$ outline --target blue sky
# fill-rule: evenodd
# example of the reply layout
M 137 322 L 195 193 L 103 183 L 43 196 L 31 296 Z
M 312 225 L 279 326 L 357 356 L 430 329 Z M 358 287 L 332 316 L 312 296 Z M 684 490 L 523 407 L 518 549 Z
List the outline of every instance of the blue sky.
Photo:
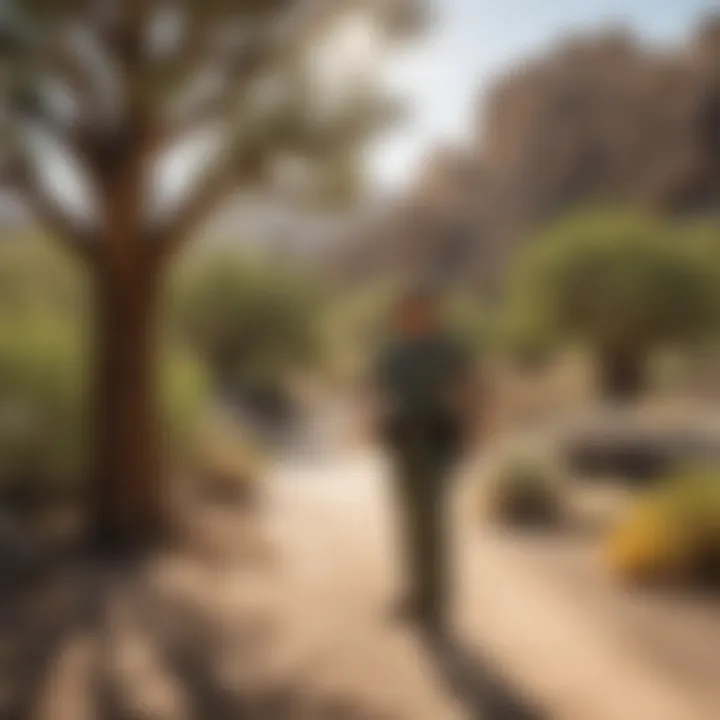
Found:
M 537 52 L 559 37 L 575 31 L 588 31 L 610 25 L 622 24 L 633 28 L 635 32 L 650 42 L 671 43 L 682 41 L 704 13 L 714 10 L 720 11 L 720 1 L 696 0 L 435 0 L 439 19 L 433 31 L 419 43 L 403 52 L 389 68 L 389 82 L 408 98 L 413 108 L 413 118 L 401 128 L 381 139 L 371 150 L 372 173 L 386 187 L 399 187 L 410 177 L 427 150 L 440 142 L 461 139 L 469 133 L 479 92 L 491 82 L 497 71 L 528 55 Z

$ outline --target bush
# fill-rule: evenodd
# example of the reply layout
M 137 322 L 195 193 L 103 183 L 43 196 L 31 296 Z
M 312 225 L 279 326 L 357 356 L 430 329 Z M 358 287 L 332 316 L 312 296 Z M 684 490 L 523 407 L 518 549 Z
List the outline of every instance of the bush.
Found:
M 175 349 L 166 351 L 162 366 L 161 376 L 160 399 L 165 445 L 168 452 L 175 456 L 182 455 L 183 451 L 191 448 L 198 439 L 206 419 L 210 395 L 209 388 L 210 384 L 205 367 L 186 351 Z
M 0 321 L 0 489 L 17 496 L 29 496 L 54 489 L 69 488 L 79 482 L 83 475 L 83 458 L 87 443 L 87 428 L 85 424 L 86 372 L 81 338 L 77 332 L 50 318 L 19 322 Z
M 4 237 L 0 246 L 0 311 L 3 316 L 18 318 L 22 317 L 51 316 L 71 320 L 75 323 L 86 322 L 91 308 L 88 285 L 78 264 L 61 248 L 52 242 L 36 236 L 20 236 L 16 237 Z
M 607 538 L 605 548 L 605 557 L 611 571 L 624 581 L 634 583 L 680 582 L 720 580 L 720 472 L 681 475 L 673 478 L 661 487 L 643 496 Z
M 192 266 L 181 271 L 170 296 L 169 319 L 173 329 L 183 344 L 193 349 L 207 366 L 216 389 L 231 396 L 262 388 L 281 386 L 291 371 L 311 366 L 318 358 L 321 348 L 320 335 L 317 321 L 322 301 L 322 293 L 318 284 L 311 278 L 289 269 L 249 260 L 236 251 L 224 250 L 205 257 L 195 258 Z
M 564 480 L 561 468 L 553 460 L 529 454 L 516 454 L 502 460 L 499 466 L 489 479 L 484 490 L 484 501 L 485 509 L 490 517 L 507 524 L 525 526 L 538 526 L 554 524 L 560 520 L 563 514 Z

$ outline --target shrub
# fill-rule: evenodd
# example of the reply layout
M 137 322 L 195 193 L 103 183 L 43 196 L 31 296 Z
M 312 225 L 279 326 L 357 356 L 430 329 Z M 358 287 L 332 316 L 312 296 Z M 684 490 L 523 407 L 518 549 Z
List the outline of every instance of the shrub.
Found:
M 624 581 L 637 583 L 720 579 L 720 472 L 678 475 L 659 488 L 644 495 L 622 520 L 606 540 L 605 557 L 611 571 Z
M 0 488 L 17 496 L 28 496 L 54 488 L 66 488 L 82 479 L 83 456 L 87 443 L 87 429 L 85 422 L 86 378 L 81 340 L 77 332 L 49 318 L 20 322 L 0 321 Z
M 562 470 L 553 460 L 529 453 L 513 455 L 502 460 L 487 482 L 483 495 L 485 508 L 491 517 L 503 523 L 514 525 L 549 525 L 559 521 L 563 513 L 564 480 Z
M 160 392 L 160 401 L 166 450 L 174 455 L 180 455 L 185 448 L 192 447 L 199 437 L 206 418 L 209 402 L 209 381 L 205 367 L 194 358 L 189 352 L 178 349 L 167 350 L 162 364 Z
M 0 311 L 7 317 L 33 317 L 37 315 L 64 318 L 77 323 L 86 320 L 91 308 L 89 301 L 89 287 L 78 264 L 55 244 L 37 236 L 20 236 L 16 237 L 4 237 L 0 246 Z
M 311 366 L 317 359 L 321 349 L 319 329 L 317 321 L 322 300 L 321 288 L 310 277 L 283 267 L 250 260 L 236 251 L 222 250 L 205 257 L 194 258 L 193 265 L 182 270 L 170 295 L 169 318 L 171 325 L 183 344 L 192 348 L 207 366 L 216 389 L 230 395 L 282 385 L 289 373 L 298 368 Z

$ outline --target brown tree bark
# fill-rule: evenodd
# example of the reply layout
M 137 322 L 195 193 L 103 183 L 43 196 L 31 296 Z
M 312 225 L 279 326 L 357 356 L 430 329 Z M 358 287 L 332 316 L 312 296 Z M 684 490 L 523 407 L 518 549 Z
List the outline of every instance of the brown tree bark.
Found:
M 100 549 L 120 550 L 147 547 L 158 539 L 162 526 L 162 474 L 159 431 L 157 378 L 156 325 L 160 287 L 158 267 L 146 260 L 142 262 L 107 262 L 96 270 L 96 312 L 95 363 L 96 383 L 94 396 L 97 500 L 95 523 L 96 534 L 95 541 Z

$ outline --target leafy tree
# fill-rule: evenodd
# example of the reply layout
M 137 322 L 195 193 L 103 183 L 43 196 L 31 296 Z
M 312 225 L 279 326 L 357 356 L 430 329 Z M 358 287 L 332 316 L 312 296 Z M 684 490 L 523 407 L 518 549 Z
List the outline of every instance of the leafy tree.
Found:
M 181 276 L 170 303 L 171 318 L 184 342 L 197 352 L 209 368 L 219 392 L 227 394 L 259 387 L 280 387 L 294 369 L 308 366 L 319 359 L 322 348 L 319 325 L 324 296 L 320 283 L 306 273 L 265 260 L 250 259 L 234 250 L 223 250 L 197 260 Z
M 717 313 L 715 273 L 705 254 L 692 243 L 683 243 L 682 231 L 641 215 L 618 212 L 577 214 L 554 225 L 527 248 L 519 259 L 510 283 L 510 316 L 518 315 L 530 321 L 526 329 L 540 337 L 578 341 L 590 348 L 598 361 L 602 388 L 609 397 L 631 397 L 640 392 L 645 382 L 647 362 L 653 350 L 664 344 L 677 344 L 701 339 L 713 331 Z
M 288 193 L 288 167 L 302 168 L 303 188 L 334 189 L 352 172 L 363 139 L 391 117 L 394 104 L 367 83 L 331 82 L 317 65 L 317 52 L 337 24 L 350 16 L 370 18 L 387 38 L 415 29 L 414 0 L 63 0 L 16 0 L 2 4 L 1 16 L 3 177 L 51 234 L 85 262 L 92 280 L 96 321 L 94 339 L 97 467 L 96 543 L 107 548 L 144 545 L 156 538 L 163 523 L 155 384 L 157 328 L 161 283 L 169 259 L 221 203 L 241 187 L 256 187 L 283 180 L 279 188 Z M 197 171 L 175 199 L 163 196 L 181 160 Z M 187 158 L 203 158 L 193 165 Z

